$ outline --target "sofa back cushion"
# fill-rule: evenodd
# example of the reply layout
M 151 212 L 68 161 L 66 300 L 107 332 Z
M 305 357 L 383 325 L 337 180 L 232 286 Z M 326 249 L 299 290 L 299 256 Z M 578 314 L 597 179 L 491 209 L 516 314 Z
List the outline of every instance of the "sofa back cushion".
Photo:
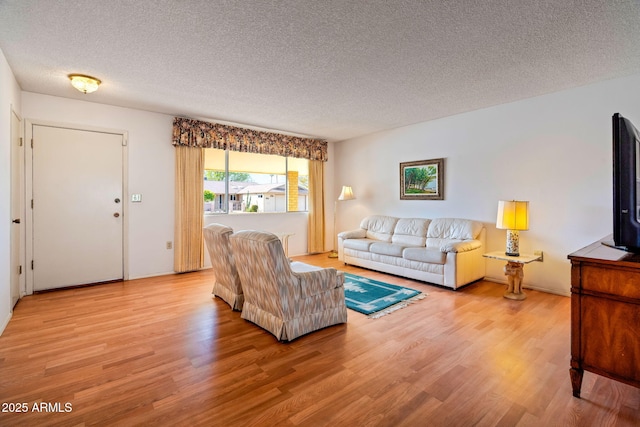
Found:
M 394 228 L 399 218 L 379 215 L 373 215 L 364 218 L 360 224 L 360 228 L 365 229 L 367 238 L 378 240 L 385 242 L 391 242 Z
M 432 248 L 439 248 L 444 244 L 458 241 L 476 239 L 479 235 L 483 227 L 482 223 L 475 221 L 465 219 L 447 218 L 439 218 L 431 220 L 427 233 L 427 239 L 426 246 Z
M 461 240 L 474 239 L 478 236 L 483 227 L 482 223 L 466 219 L 448 218 L 438 218 L 432 220 L 429 226 L 427 234 L 427 238 L 434 238 L 457 239 Z
M 401 218 L 396 223 L 392 237 L 392 243 L 411 246 L 425 246 L 426 242 L 427 231 L 431 220 L 422 218 Z

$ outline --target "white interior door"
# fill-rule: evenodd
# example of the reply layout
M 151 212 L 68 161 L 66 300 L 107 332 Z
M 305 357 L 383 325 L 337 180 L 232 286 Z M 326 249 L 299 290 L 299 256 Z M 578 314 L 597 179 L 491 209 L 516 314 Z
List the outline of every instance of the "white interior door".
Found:
M 35 291 L 123 279 L 123 135 L 39 125 L 33 125 L 33 286 Z
M 24 151 L 21 138 L 21 119 L 12 111 L 11 118 L 11 200 L 10 204 L 12 222 L 10 234 L 11 242 L 10 269 L 10 277 L 11 307 L 15 306 L 20 297 L 20 289 L 24 289 L 24 278 L 22 262 L 24 248 L 22 244 L 22 229 L 24 222 L 24 215 L 22 215 L 22 210 L 24 205 L 22 200 L 23 170 L 24 159 L 23 155 Z

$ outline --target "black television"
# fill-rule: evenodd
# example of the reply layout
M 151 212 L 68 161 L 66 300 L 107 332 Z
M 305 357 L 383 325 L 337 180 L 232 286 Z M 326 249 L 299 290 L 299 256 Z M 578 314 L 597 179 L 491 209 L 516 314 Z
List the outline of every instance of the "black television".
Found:
M 631 121 L 617 113 L 612 116 L 613 140 L 613 237 L 615 246 L 630 252 L 640 253 L 640 134 Z

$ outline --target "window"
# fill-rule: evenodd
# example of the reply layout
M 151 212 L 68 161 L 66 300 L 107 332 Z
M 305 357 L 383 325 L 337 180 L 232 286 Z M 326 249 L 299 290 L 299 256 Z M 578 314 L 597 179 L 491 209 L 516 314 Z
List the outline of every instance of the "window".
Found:
M 234 214 L 248 212 L 262 213 L 307 211 L 309 198 L 308 181 L 308 160 L 288 157 L 212 149 L 205 149 L 204 193 L 205 201 L 205 213 L 227 213 Z

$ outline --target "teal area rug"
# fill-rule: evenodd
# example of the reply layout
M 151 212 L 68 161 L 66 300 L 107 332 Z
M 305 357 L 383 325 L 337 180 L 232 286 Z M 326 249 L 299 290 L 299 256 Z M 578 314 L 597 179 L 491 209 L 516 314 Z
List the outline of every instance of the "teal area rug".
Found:
M 344 273 L 345 280 L 344 285 L 346 306 L 350 309 L 360 312 L 372 318 L 380 317 L 404 307 L 411 303 L 424 298 L 426 295 L 419 291 L 366 278 L 348 273 Z

